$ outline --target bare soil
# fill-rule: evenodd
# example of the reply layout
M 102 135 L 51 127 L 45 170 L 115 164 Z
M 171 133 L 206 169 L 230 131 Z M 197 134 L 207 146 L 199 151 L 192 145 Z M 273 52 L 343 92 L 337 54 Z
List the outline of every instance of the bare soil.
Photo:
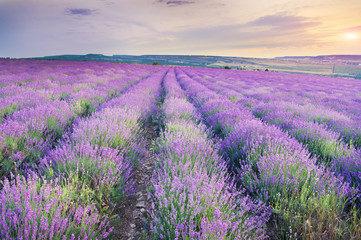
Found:
M 142 239 L 146 240 L 151 239 L 148 209 L 150 209 L 151 203 L 147 192 L 147 188 L 150 184 L 150 182 L 153 172 L 154 161 L 151 147 L 153 142 L 157 137 L 157 126 L 145 126 L 145 137 L 147 140 L 147 144 L 146 149 L 147 153 L 145 158 L 141 160 L 139 164 L 134 171 L 133 175 L 135 182 L 135 186 L 136 193 L 128 198 L 116 211 L 118 220 L 114 230 L 116 231 L 114 235 L 115 239 L 128 240 L 133 240 Z

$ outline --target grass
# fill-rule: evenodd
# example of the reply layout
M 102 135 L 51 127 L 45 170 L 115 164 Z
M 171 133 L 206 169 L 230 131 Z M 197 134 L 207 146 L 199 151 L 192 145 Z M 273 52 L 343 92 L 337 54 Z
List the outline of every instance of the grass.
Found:
M 93 100 L 89 99 L 81 99 L 74 103 L 75 114 L 77 117 L 82 116 L 88 116 L 93 112 L 94 112 L 96 108 L 93 103 Z
M 10 115 L 15 112 L 18 108 L 18 104 L 14 103 L 16 104 L 12 104 L 6 107 L 7 108 L 0 109 L 0 122 L 2 119 L 3 118 Z

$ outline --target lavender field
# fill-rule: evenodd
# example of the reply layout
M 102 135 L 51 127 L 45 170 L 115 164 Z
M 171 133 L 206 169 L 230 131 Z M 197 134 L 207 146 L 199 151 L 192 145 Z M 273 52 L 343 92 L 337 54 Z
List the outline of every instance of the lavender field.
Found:
M 97 62 L 47 61 L 0 59 L 0 239 L 361 239 L 361 80 L 271 72 L 124 64 Z

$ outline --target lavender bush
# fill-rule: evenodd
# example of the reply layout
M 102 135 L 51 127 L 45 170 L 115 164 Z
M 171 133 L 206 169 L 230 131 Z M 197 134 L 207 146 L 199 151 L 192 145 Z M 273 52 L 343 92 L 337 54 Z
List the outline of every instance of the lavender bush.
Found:
M 207 139 L 207 131 L 204 125 L 197 123 L 200 119 L 194 107 L 186 101 L 178 83 L 175 78 L 174 72 L 170 71 L 164 79 L 164 83 L 166 94 L 163 110 L 165 128 L 155 145 L 156 153 L 156 168 L 153 180 L 153 192 L 151 196 L 154 202 L 151 210 L 152 222 L 152 231 L 155 238 L 166 239 L 261 239 L 266 238 L 264 227 L 270 213 L 262 203 L 255 203 L 241 191 L 237 191 L 232 180 L 227 173 L 226 166 L 214 149 L 211 141 Z
M 3 188 L 0 192 L 0 237 L 3 239 L 66 239 L 91 238 L 106 239 L 109 234 L 112 230 L 107 219 L 102 219 L 93 205 L 82 206 L 71 200 L 71 193 L 66 186 L 60 187 L 57 178 L 53 181 L 47 181 L 38 177 L 34 174 L 30 174 L 28 178 L 17 176 L 12 178 L 10 181 L 6 179 L 2 182 Z
M 108 107 L 91 114 L 100 104 L 120 95 L 127 87 L 140 81 L 154 69 L 139 72 L 131 77 L 115 78 L 110 81 L 99 78 L 94 85 L 86 81 L 81 84 L 81 78 L 77 78 L 78 82 L 76 87 L 70 87 L 68 91 L 64 91 L 64 87 L 60 87 L 58 92 L 50 83 L 33 81 L 27 81 L 20 85 L 36 89 L 47 88 L 54 90 L 49 101 L 29 108 L 13 112 L 5 116 L 5 120 L 2 126 L 5 131 L 0 139 L 4 162 L 20 161 L 28 158 L 27 151 L 33 154 L 38 150 L 35 160 L 45 153 L 45 157 L 41 159 L 39 169 L 46 176 L 38 177 L 33 173 L 27 178 L 18 175 L 9 182 L 5 177 L 3 188 L 0 192 L 2 203 L 10 204 L 1 208 L 10 215 L 10 206 L 14 206 L 15 220 L 7 221 L 7 217 L 3 218 L 2 226 L 6 229 L 0 235 L 6 239 L 11 239 L 19 237 L 24 239 L 33 238 L 68 239 L 83 238 L 98 239 L 110 237 L 112 230 L 107 219 L 104 214 L 110 214 L 109 209 L 115 207 L 114 201 L 123 200 L 126 195 L 133 193 L 132 167 L 144 153 L 144 140 L 141 129 L 142 117 L 147 115 L 146 108 L 133 105 Z M 127 91 L 135 96 L 140 93 L 144 99 L 143 104 L 149 106 L 155 101 L 154 97 L 160 87 L 161 73 L 144 81 L 148 84 L 132 88 Z M 28 216 L 25 207 L 20 207 L 25 212 L 19 212 L 18 206 L 29 206 L 36 206 L 35 212 L 30 211 Z M 148 93 L 148 101 L 142 89 L 146 88 L 151 85 L 154 91 Z M 14 197 L 6 196 L 10 191 L 14 191 Z M 76 79 L 62 79 L 70 83 Z M 20 192 L 27 189 L 33 192 Z M 79 72 L 71 73 L 79 76 Z M 12 131 L 16 127 L 20 130 Z M 26 167 L 23 171 L 30 171 Z M 68 83 L 58 85 L 64 86 Z
M 209 89 L 217 89 L 218 87 L 209 82 L 204 86 L 191 79 L 179 69 L 176 69 L 177 77 L 182 86 L 186 89 L 209 125 L 217 130 L 224 140 L 221 146 L 221 152 L 229 158 L 231 167 L 238 177 L 240 182 L 253 196 L 270 204 L 275 212 L 276 218 L 279 214 L 280 224 L 279 234 L 283 237 L 291 237 L 289 229 L 293 230 L 292 237 L 295 234 L 312 237 L 328 237 L 355 234 L 357 226 L 350 223 L 345 231 L 340 233 L 339 223 L 344 221 L 336 217 L 346 211 L 345 201 L 355 196 L 355 191 L 349 186 L 345 184 L 330 171 L 316 165 L 315 159 L 309 158 L 310 154 L 302 145 L 277 128 L 266 125 L 256 119 L 241 106 L 239 115 L 233 123 L 226 119 L 238 106 L 233 104 L 226 98 L 219 95 L 215 95 Z M 312 231 L 305 225 L 305 221 L 309 221 Z M 292 218 L 295 214 L 298 218 Z M 221 124 L 227 122 L 229 124 Z

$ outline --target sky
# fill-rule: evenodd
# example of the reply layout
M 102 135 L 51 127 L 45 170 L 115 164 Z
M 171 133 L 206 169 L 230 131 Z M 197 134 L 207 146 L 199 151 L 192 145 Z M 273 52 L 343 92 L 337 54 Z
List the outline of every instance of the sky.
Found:
M 0 0 L 0 57 L 35 57 L 66 54 L 80 54 L 97 53 L 107 55 L 135 55 L 156 54 L 205 55 L 251 57 L 303 56 L 337 54 L 361 54 L 361 0 L 355 0 L 231 0 Z

